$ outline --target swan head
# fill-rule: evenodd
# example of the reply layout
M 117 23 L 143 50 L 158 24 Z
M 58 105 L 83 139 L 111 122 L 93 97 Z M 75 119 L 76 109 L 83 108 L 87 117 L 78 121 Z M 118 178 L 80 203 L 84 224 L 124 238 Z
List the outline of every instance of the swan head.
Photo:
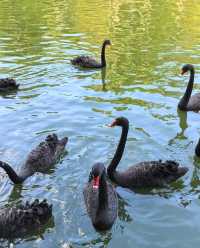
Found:
M 102 178 L 106 175 L 106 171 L 105 167 L 103 163 L 95 163 L 92 168 L 90 175 L 90 180 L 88 181 L 92 181 L 92 185 L 93 189 L 99 189 L 99 186 L 101 178 Z
M 194 71 L 194 66 L 190 64 L 186 64 L 182 67 L 181 71 L 181 75 L 182 75 L 189 71 Z
M 129 122 L 127 118 L 123 117 L 119 117 L 113 120 L 113 121 L 109 126 L 109 127 L 122 126 L 128 126 L 129 124 Z
M 103 44 L 105 45 L 103 46 L 111 45 L 111 41 L 107 39 L 108 40 L 104 40 Z

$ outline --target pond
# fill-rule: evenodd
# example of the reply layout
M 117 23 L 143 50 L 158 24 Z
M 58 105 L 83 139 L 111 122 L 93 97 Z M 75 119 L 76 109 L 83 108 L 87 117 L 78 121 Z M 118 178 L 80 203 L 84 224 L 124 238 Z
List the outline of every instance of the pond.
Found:
M 200 240 L 200 179 L 200 162 L 194 155 L 194 149 L 200 135 L 200 115 L 192 112 L 186 114 L 177 111 L 177 104 L 187 85 L 188 75 L 180 77 L 180 69 L 184 63 L 193 63 L 196 69 L 194 93 L 200 91 L 200 73 L 200 5 L 199 1 L 167 0 L 114 0 L 110 1 L 96 0 L 34 0 L 0 0 L 0 77 L 14 77 L 20 85 L 20 91 L 6 95 L 0 95 L 0 159 L 9 162 L 17 171 L 25 160 L 28 153 L 50 133 L 55 132 L 60 137 L 69 136 L 66 154 L 50 173 L 44 175 L 39 173 L 27 179 L 22 187 L 12 185 L 1 169 L 0 192 L 0 206 L 11 205 L 29 200 L 46 198 L 53 206 L 53 219 L 44 230 L 33 236 L 14 241 L 14 247 L 60 247 L 81 248 L 85 247 L 134 248 L 175 248 L 185 248 L 198 247 Z M 118 219 L 110 231 L 103 233 L 96 232 L 87 215 L 83 199 L 82 190 L 88 179 L 89 172 L 93 164 L 98 161 L 108 165 L 115 151 L 120 134 L 120 128 L 109 129 L 107 125 L 117 116 L 124 116 L 129 119 L 130 129 L 124 155 L 119 167 L 122 170 L 135 163 L 146 160 L 172 159 L 189 168 L 189 172 L 175 183 L 166 188 L 154 189 L 149 192 L 134 192 L 118 187 L 117 191 L 120 197 Z M 108 37 L 113 45 L 106 50 L 108 65 L 106 71 L 96 70 L 81 70 L 71 65 L 69 60 L 78 55 L 88 54 L 98 57 L 102 41 Z M 11 245 L 5 240 L 0 243 L 4 248 Z

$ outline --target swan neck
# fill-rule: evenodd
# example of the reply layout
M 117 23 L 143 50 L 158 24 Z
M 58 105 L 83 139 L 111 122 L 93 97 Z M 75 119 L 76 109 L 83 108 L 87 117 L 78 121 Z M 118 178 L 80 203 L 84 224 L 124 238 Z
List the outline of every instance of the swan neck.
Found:
M 195 149 L 196 156 L 200 157 L 200 139 L 199 139 L 198 143 Z
M 4 169 L 12 182 L 15 184 L 19 184 L 23 182 L 25 179 L 20 176 L 17 175 L 17 174 L 11 166 L 4 162 L 1 162 L 0 165 L 0 167 Z
M 107 185 L 107 183 L 105 177 L 106 176 L 102 176 L 100 180 L 99 189 L 99 204 L 98 211 L 106 208 L 108 203 Z
M 116 170 L 117 167 L 122 157 L 124 151 L 127 138 L 128 133 L 129 125 L 128 123 L 124 123 L 122 126 L 122 130 L 120 139 L 118 145 L 117 149 L 111 162 L 108 167 L 107 172 L 110 178 L 113 179 L 113 175 Z
M 191 69 L 190 72 L 190 76 L 186 90 L 183 97 L 182 98 L 179 104 L 179 108 L 182 110 L 186 110 L 188 102 L 189 102 L 192 92 L 193 88 L 194 80 L 194 69 Z
M 101 63 L 102 67 L 106 66 L 105 52 L 106 45 L 107 44 L 103 43 L 101 53 Z

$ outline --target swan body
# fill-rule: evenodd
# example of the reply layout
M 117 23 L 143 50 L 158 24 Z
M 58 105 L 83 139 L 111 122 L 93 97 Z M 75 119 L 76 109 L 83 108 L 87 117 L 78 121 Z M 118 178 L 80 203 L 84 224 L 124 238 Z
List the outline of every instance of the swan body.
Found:
M 20 206 L 8 207 L 9 208 L 0 209 L 0 238 L 18 238 L 25 235 L 37 230 L 43 225 L 51 218 L 52 214 L 52 205 L 50 205 L 44 200 L 40 202 L 37 198 L 36 200 L 31 203 L 27 202 L 24 204 Z
M 19 86 L 19 84 L 17 84 L 15 80 L 11 78 L 6 78 L 4 79 L 0 79 L 0 92 L 4 92 L 12 90 L 17 90 Z
M 156 187 L 162 187 L 174 181 L 185 174 L 186 172 L 185 168 L 181 167 L 178 166 L 180 165 L 176 162 L 168 160 L 169 161 L 164 161 L 158 160 L 160 161 L 146 161 L 138 163 L 133 166 L 129 167 L 126 171 L 122 172 L 116 172 L 114 175 L 114 181 L 116 181 L 118 185 L 128 188 Z
M 182 75 L 189 71 L 190 71 L 190 76 L 188 84 L 185 92 L 184 95 L 179 102 L 178 107 L 180 110 L 185 111 L 193 111 L 198 112 L 200 109 L 200 93 L 197 93 L 191 96 L 193 88 L 194 81 L 194 77 L 195 73 L 194 66 L 190 64 L 187 64 L 182 67 L 182 71 L 181 73 Z
M 16 184 L 21 183 L 27 178 L 32 175 L 36 172 L 40 172 L 44 173 L 52 167 L 56 162 L 59 158 L 63 152 L 66 144 L 68 140 L 68 138 L 66 137 L 60 140 L 58 138 L 56 134 L 52 134 L 47 136 L 44 142 L 41 142 L 35 149 L 31 151 L 25 163 L 24 164 L 21 168 L 18 174 L 14 171 L 11 166 L 4 162 L 0 161 L 0 167 L 4 169 L 8 175 L 12 182 Z
M 200 93 L 197 93 L 192 96 L 191 97 L 189 101 L 186 109 L 188 110 L 186 111 L 191 111 L 198 112 L 200 109 Z
M 91 68 L 101 68 L 102 66 L 100 62 L 96 61 L 93 57 L 87 56 L 82 56 L 75 58 L 72 60 L 71 61 L 73 65 L 77 65 L 82 67 Z
M 89 180 L 85 187 L 83 192 L 84 196 L 85 203 L 89 217 L 90 217 L 93 225 L 96 229 L 101 230 L 107 230 L 111 228 L 115 221 L 117 217 L 118 208 L 118 204 L 117 195 L 114 188 L 108 181 L 106 177 L 106 170 L 103 164 L 97 162 L 93 167 L 90 175 Z
M 111 44 L 110 40 L 105 40 L 103 43 L 101 53 L 101 60 L 100 62 L 96 61 L 93 57 L 87 56 L 79 56 L 71 60 L 71 63 L 74 65 L 86 68 L 102 68 L 106 66 L 105 51 L 106 46 Z
M 178 163 L 174 161 L 170 161 L 170 160 L 162 162 L 161 160 L 155 161 L 147 161 L 138 163 L 130 167 L 126 170 L 122 172 L 116 171 L 116 168 L 120 161 L 122 157 L 124 150 L 128 132 L 129 127 L 129 123 L 127 119 L 123 117 L 121 117 L 114 120 L 110 126 L 113 127 L 117 125 L 122 127 L 122 132 L 120 140 L 115 154 L 107 170 L 108 175 L 114 182 L 120 186 L 129 188 L 152 187 L 160 187 L 167 186 L 165 185 L 174 181 L 185 174 L 189 169 L 185 167 L 180 167 Z

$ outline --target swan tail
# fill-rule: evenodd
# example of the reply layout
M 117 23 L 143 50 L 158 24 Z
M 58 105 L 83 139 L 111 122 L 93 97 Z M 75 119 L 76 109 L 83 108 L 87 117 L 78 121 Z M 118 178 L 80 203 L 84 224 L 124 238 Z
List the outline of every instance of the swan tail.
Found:
M 23 182 L 24 180 L 24 179 L 17 175 L 17 174 L 11 166 L 4 162 L 0 161 L 0 167 L 5 170 L 5 171 L 9 177 L 11 181 L 15 184 L 19 184 Z
M 11 78 L 3 78 L 5 79 L 0 79 L 0 84 L 1 88 L 12 88 L 15 89 L 13 88 L 17 89 L 19 87 L 19 83 L 18 85 L 15 80 Z
M 170 160 L 168 160 L 164 162 L 160 161 L 156 165 L 152 167 L 154 171 L 156 176 L 160 176 L 159 175 L 165 178 L 167 178 L 170 180 L 168 181 L 173 181 L 183 176 L 187 173 L 188 169 L 187 167 L 181 167 L 176 161 Z
M 183 176 L 187 173 L 188 169 L 187 167 L 182 167 L 179 165 L 180 164 L 176 162 L 171 160 L 168 160 L 165 162 L 166 166 L 166 167 L 169 172 L 169 174 L 173 174 L 172 175 L 174 174 L 178 176 L 179 177 Z
M 28 202 L 27 201 L 25 205 L 20 206 L 20 210 L 22 211 L 22 219 L 24 218 L 31 219 L 31 220 L 33 224 L 35 223 L 42 224 L 47 221 L 46 220 L 50 218 L 52 214 L 52 205 L 48 204 L 46 200 L 46 199 L 40 202 L 37 198 L 36 200 L 31 203 Z

